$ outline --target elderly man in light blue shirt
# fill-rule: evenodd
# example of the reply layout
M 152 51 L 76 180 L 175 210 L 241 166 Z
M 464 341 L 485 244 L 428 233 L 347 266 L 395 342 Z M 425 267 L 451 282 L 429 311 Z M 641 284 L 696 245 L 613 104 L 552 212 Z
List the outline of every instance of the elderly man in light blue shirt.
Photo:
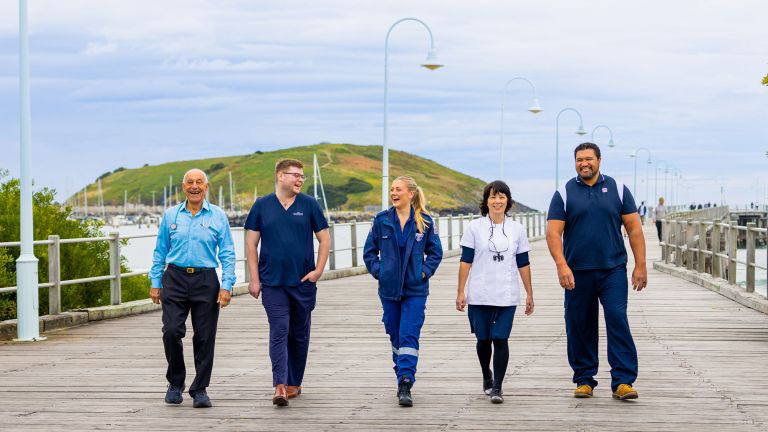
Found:
M 227 217 L 222 209 L 209 203 L 205 198 L 208 187 L 208 178 L 202 170 L 192 169 L 184 175 L 182 187 L 186 197 L 185 201 L 166 210 L 160 225 L 153 257 L 153 265 L 149 275 L 151 282 L 150 296 L 155 304 L 162 302 L 163 340 L 168 367 L 166 377 L 169 383 L 164 401 L 169 404 L 181 404 L 186 375 L 182 340 L 186 332 L 186 320 L 191 311 L 194 334 L 193 343 L 196 376 L 189 390 L 195 408 L 205 408 L 213 406 L 206 390 L 210 382 L 219 310 L 229 304 L 235 279 L 235 257 L 234 246 Z M 222 276 L 220 284 L 216 271 L 220 260 L 222 268 Z

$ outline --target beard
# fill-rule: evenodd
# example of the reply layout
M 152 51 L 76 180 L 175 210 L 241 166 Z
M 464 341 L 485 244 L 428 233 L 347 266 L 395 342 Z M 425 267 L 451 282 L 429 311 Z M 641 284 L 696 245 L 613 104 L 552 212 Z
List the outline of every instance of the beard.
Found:
M 583 171 L 579 171 L 578 175 L 581 180 L 590 180 L 594 178 L 599 173 L 597 172 L 599 171 L 590 169 L 588 173 L 583 175 Z

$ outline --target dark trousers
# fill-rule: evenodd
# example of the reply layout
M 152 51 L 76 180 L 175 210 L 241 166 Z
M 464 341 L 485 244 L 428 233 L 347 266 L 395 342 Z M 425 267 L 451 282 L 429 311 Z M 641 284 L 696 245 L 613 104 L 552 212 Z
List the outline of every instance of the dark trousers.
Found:
M 212 270 L 191 274 L 187 274 L 184 270 L 169 266 L 164 273 L 162 281 L 163 285 L 161 295 L 164 349 L 168 365 L 166 377 L 171 386 L 184 387 L 186 375 L 182 341 L 186 332 L 186 320 L 191 311 L 192 324 L 194 332 L 193 339 L 193 347 L 196 376 L 188 392 L 192 395 L 199 390 L 205 390 L 209 385 L 213 365 L 215 341 L 219 313 L 218 296 L 220 286 L 216 272 Z
M 308 281 L 301 283 L 298 287 L 280 286 L 262 286 L 262 302 L 266 312 L 270 328 L 269 352 L 272 365 L 273 385 L 284 384 L 291 386 L 301 386 L 303 379 L 308 355 L 311 323 L 311 312 L 315 308 L 317 291 L 316 284 Z
M 388 300 L 381 298 L 383 309 L 383 316 L 382 320 L 387 334 L 389 335 L 392 347 L 392 356 L 394 364 L 394 369 L 398 382 L 407 377 L 411 382 L 415 382 L 415 376 L 417 368 L 420 332 L 425 319 L 426 296 L 415 296 L 413 297 L 404 297 L 399 301 Z
M 659 220 L 658 219 L 655 223 L 657 231 L 657 236 L 658 234 L 659 241 L 662 241 L 662 222 Z
M 587 384 L 595 388 L 597 382 L 594 378 L 598 370 L 598 319 L 599 311 L 598 300 L 603 306 L 603 311 L 606 324 L 608 359 L 611 369 L 611 386 L 614 391 L 620 384 L 632 384 L 636 380 L 638 368 L 637 354 L 627 319 L 627 306 L 628 286 L 626 266 L 622 265 L 608 270 L 596 270 L 574 271 L 575 286 L 574 290 L 565 290 L 565 313 L 568 359 L 573 372 L 573 382 L 578 385 Z

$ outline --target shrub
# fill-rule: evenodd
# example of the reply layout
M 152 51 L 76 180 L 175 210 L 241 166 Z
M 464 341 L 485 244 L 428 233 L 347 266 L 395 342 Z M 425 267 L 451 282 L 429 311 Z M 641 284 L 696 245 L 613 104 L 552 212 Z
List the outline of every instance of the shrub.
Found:
M 45 188 L 33 193 L 33 210 L 34 240 L 47 239 L 49 235 L 57 234 L 62 238 L 99 237 L 103 235 L 100 230 L 102 222 L 95 220 L 70 220 L 71 211 L 69 207 L 63 209 L 54 200 L 55 191 Z M 61 279 L 74 279 L 109 274 L 109 244 L 106 241 L 60 245 Z M 18 241 L 20 225 L 19 199 L 20 193 L 18 179 L 5 180 L 7 172 L 0 170 L 0 242 Z M 62 310 L 107 305 L 110 299 L 109 281 L 102 281 L 62 287 Z M 18 248 L 0 248 L 0 286 L 14 286 L 16 282 L 15 258 L 18 254 Z M 149 283 L 147 277 L 130 277 L 122 280 L 122 301 L 130 301 L 148 297 Z M 16 318 L 16 293 L 1 293 L 0 298 L 0 320 Z M 34 250 L 35 256 L 39 259 L 38 270 L 40 281 L 48 281 L 48 246 L 36 246 Z M 48 312 L 48 297 L 47 289 L 39 289 L 39 312 L 42 316 Z M 129 272 L 123 257 L 122 272 Z

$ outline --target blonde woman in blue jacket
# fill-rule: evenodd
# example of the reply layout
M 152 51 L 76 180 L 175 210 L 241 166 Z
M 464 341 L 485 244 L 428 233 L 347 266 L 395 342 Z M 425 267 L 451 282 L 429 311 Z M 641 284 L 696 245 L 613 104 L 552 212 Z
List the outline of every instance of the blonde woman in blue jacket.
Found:
M 426 300 L 429 293 L 428 281 L 434 274 L 442 259 L 442 249 L 439 237 L 433 221 L 425 207 L 425 198 L 422 190 L 411 177 L 401 176 L 393 180 L 390 192 L 392 207 L 376 215 L 364 247 L 364 262 L 370 274 L 378 280 L 378 291 L 383 307 L 383 324 L 392 344 L 393 360 L 398 386 L 398 405 L 410 407 L 413 403 L 410 391 L 414 383 L 419 351 L 419 336 L 425 317 Z

